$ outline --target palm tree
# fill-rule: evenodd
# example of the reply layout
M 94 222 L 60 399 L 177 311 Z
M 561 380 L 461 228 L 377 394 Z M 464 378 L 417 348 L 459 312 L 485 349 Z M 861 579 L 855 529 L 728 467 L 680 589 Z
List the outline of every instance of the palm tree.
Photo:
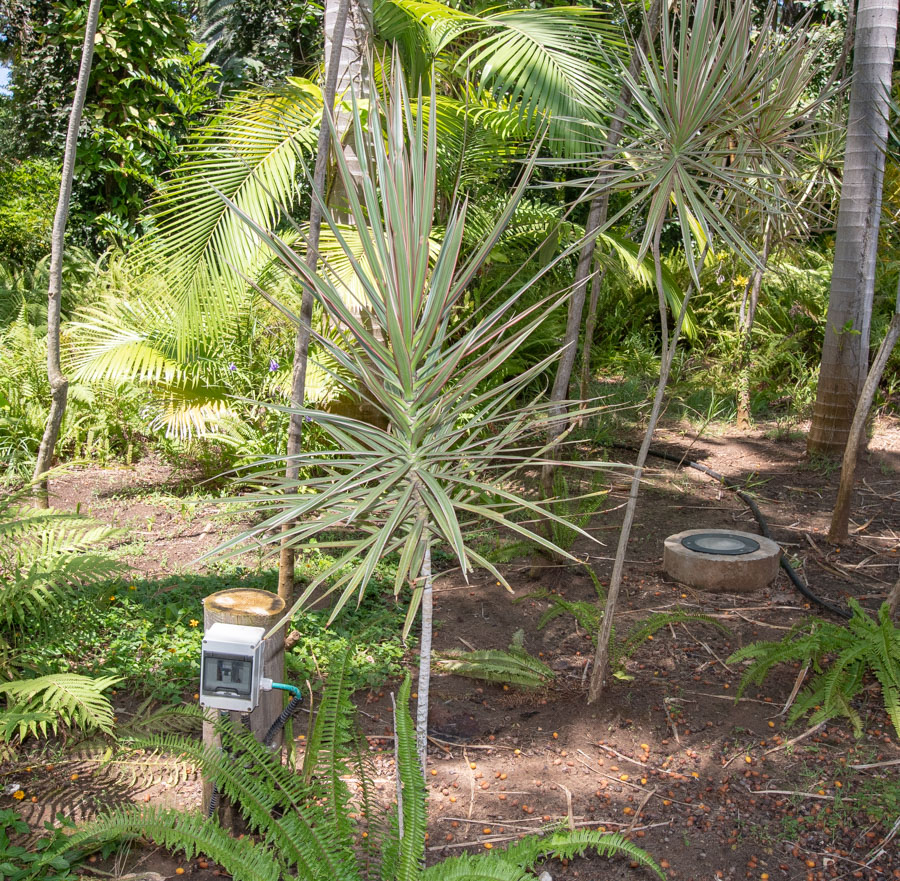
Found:
M 856 31 L 843 178 L 837 226 L 834 263 L 816 401 L 807 446 L 810 453 L 840 456 L 848 441 L 856 405 L 868 371 L 870 325 L 887 139 L 889 107 L 898 14 L 898 0 L 859 0 L 856 16 Z

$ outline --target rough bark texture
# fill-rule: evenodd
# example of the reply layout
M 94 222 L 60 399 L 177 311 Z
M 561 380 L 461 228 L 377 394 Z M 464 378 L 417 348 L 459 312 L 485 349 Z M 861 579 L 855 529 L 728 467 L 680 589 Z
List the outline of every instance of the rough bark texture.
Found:
M 814 413 L 808 441 L 808 452 L 840 457 L 848 441 L 856 405 L 866 378 L 876 255 L 882 195 L 889 108 L 889 96 L 896 39 L 898 0 L 859 0 L 856 17 L 855 48 L 843 180 L 838 217 L 835 256 L 825 336 Z
M 900 311 L 893 318 L 872 365 L 862 391 L 857 405 L 843 457 L 840 484 L 828 536 L 829 543 L 839 544 L 847 540 L 850 508 L 855 479 L 855 471 L 860 449 L 865 444 L 865 428 L 868 415 L 879 383 L 892 351 L 900 336 Z
M 335 111 L 335 127 L 351 175 L 357 180 L 361 179 L 362 173 L 352 139 L 345 137 L 352 122 L 352 115 L 347 108 L 351 105 L 353 94 L 358 100 L 366 98 L 368 83 L 367 60 L 372 29 L 372 0 L 350 0 L 345 20 L 346 24 L 342 38 L 338 39 L 334 28 L 346 0 L 326 0 L 324 17 L 325 21 L 325 50 L 327 58 L 337 60 L 330 62 L 337 75 L 335 97 L 346 106 L 338 106 Z M 343 181 L 339 175 L 335 175 L 329 195 L 328 202 L 343 223 L 349 219 Z
M 579 395 L 580 400 L 586 400 L 589 395 L 591 357 L 590 356 L 596 324 L 596 314 L 601 286 L 606 270 L 599 267 L 595 260 L 594 273 L 592 280 L 591 293 L 588 305 L 588 313 L 586 318 L 583 344 L 582 349 L 582 366 Z
M 47 357 L 48 377 L 51 390 L 51 406 L 39 449 L 33 477 L 37 481 L 48 471 L 51 465 L 67 401 L 68 381 L 61 368 L 60 351 L 60 337 L 62 273 L 65 232 L 68 220 L 78 136 L 91 69 L 101 0 L 91 0 L 87 18 L 82 56 L 73 104 L 69 119 L 61 177 L 60 192 L 52 230 L 48 293 L 47 334 Z M 42 507 L 49 507 L 49 487 L 46 477 L 38 487 L 38 504 Z
M 330 149 L 330 127 L 323 122 L 319 132 L 312 185 L 313 191 L 319 198 L 313 198 L 310 211 L 306 264 L 314 270 L 317 263 L 321 226 L 326 174 Z M 293 407 L 302 408 L 304 401 L 314 295 L 305 288 L 301 298 L 300 321 L 296 336 L 293 360 L 291 402 Z M 323 98 L 324 108 L 333 108 L 340 71 L 339 54 L 334 48 L 341 49 L 348 19 L 350 0 L 341 0 L 334 13 L 326 22 L 332 29 L 326 32 L 326 43 L 330 34 L 330 53 Z M 289 608 L 292 604 L 295 576 L 295 551 L 284 540 L 280 550 L 278 592 Z M 299 477 L 299 461 L 297 457 L 302 450 L 302 417 L 295 413 L 290 416 L 287 444 L 286 480 L 293 481 Z M 289 523 L 282 528 L 286 531 L 292 527 Z

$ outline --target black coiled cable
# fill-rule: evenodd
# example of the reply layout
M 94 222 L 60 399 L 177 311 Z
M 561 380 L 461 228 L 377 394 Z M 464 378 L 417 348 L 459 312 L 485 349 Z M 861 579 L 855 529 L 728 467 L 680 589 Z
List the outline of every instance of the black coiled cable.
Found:
M 303 701 L 303 697 L 294 695 L 291 699 L 280 715 L 272 724 L 266 733 L 263 739 L 264 745 L 271 749 L 273 748 L 275 739 L 278 733 L 284 726 L 292 715 L 299 709 Z

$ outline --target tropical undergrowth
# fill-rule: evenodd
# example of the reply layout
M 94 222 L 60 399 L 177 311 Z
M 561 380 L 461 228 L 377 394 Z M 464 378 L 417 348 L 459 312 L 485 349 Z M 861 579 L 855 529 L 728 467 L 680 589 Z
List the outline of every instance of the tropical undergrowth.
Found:
M 166 704 L 188 701 L 196 690 L 203 616 L 202 599 L 215 592 L 237 586 L 274 591 L 278 579 L 275 570 L 249 572 L 232 570 L 219 574 L 184 574 L 155 579 L 118 577 L 87 585 L 56 607 L 50 626 L 31 620 L 23 621 L 19 660 L 40 676 L 65 674 L 117 676 L 120 688 L 136 696 L 149 697 Z M 316 690 L 337 662 L 348 659 L 347 675 L 354 689 L 376 686 L 397 673 L 406 650 L 400 638 L 406 607 L 392 595 L 394 560 L 387 559 L 378 568 L 373 576 L 371 596 L 326 627 L 328 610 L 303 610 L 294 615 L 291 628 L 299 632 L 299 639 L 285 657 L 289 681 L 309 681 Z M 326 554 L 310 554 L 298 566 L 298 576 L 308 577 L 329 563 Z
M 782 663 L 799 661 L 811 670 L 812 677 L 791 708 L 787 721 L 794 722 L 807 714 L 814 725 L 840 716 L 849 719 L 857 738 L 863 733 L 863 718 L 858 704 L 862 694 L 873 679 L 880 687 L 884 708 L 899 739 L 900 737 L 900 629 L 893 624 L 887 603 L 883 604 L 874 617 L 868 614 L 854 598 L 848 598 L 853 617 L 844 625 L 817 619 L 800 622 L 779 642 L 756 642 L 737 651 L 728 659 L 728 663 L 751 662 L 745 672 L 738 696 L 751 684 L 760 684 L 775 666 Z
M 79 515 L 31 507 L 28 486 L 0 499 L 0 742 L 56 732 L 62 726 L 86 730 L 97 729 L 110 733 L 113 727 L 113 710 L 104 692 L 117 682 L 117 677 L 108 673 L 93 677 L 77 673 L 46 674 L 39 664 L 30 663 L 29 648 L 42 645 L 42 631 L 66 609 L 75 604 L 81 592 L 92 589 L 118 572 L 118 565 L 101 549 L 114 530 L 97 525 Z
M 184 812 L 172 808 L 128 806 L 107 810 L 95 820 L 75 830 L 66 841 L 56 841 L 37 862 L 38 868 L 54 859 L 99 848 L 104 844 L 141 838 L 190 857 L 202 853 L 216 861 L 235 881 L 272 881 L 289 876 L 305 881 L 351 881 L 378 877 L 400 881 L 473 881 L 490 878 L 499 881 L 526 881 L 541 861 L 552 856 L 571 858 L 590 850 L 605 856 L 621 856 L 663 875 L 648 854 L 621 836 L 584 829 L 525 837 L 508 849 L 454 857 L 424 867 L 426 823 L 425 786 L 416 753 L 413 722 L 409 713 L 410 681 L 408 676 L 398 691 L 395 704 L 396 798 L 387 812 L 373 785 L 373 768 L 366 744 L 356 732 L 344 667 L 334 670 L 318 708 L 300 774 L 281 764 L 281 757 L 257 742 L 245 728 L 223 719 L 216 725 L 223 747 L 203 746 L 194 739 L 176 735 L 149 737 L 146 747 L 183 755 L 203 770 L 240 813 L 251 834 L 238 837 L 223 829 L 213 811 Z

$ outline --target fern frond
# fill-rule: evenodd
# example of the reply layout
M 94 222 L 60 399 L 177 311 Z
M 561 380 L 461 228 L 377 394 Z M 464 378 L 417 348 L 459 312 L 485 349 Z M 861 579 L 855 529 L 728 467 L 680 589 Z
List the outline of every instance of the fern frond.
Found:
M 9 710 L 22 717 L 19 726 L 19 736 L 21 740 L 30 733 L 36 737 L 39 729 L 43 737 L 47 735 L 48 724 L 55 733 L 60 722 L 86 730 L 98 729 L 111 734 L 114 720 L 112 706 L 102 692 L 119 681 L 119 677 L 102 677 L 92 678 L 76 674 L 55 674 L 31 679 L 0 683 L 0 694 L 6 694 L 10 702 Z
M 828 622 L 806 623 L 796 626 L 781 642 L 757 642 L 740 650 L 729 657 L 729 662 L 752 659 L 752 663 L 745 673 L 738 691 L 738 697 L 750 683 L 760 683 L 777 663 L 792 661 L 810 662 L 815 671 L 812 681 L 795 703 L 788 718 L 791 723 L 810 712 L 813 724 L 839 716 L 849 719 L 857 737 L 863 733 L 863 721 L 851 703 L 863 686 L 866 673 L 871 672 L 880 684 L 885 708 L 896 732 L 900 737 L 900 628 L 893 626 L 885 603 L 879 610 L 876 621 L 852 597 L 848 601 L 853 615 L 845 626 Z M 831 656 L 831 664 L 823 663 Z
M 449 859 L 427 869 L 422 876 L 422 881 L 523 881 L 534 876 L 528 872 L 543 860 L 555 858 L 571 859 L 590 850 L 603 857 L 621 856 L 652 870 L 661 878 L 665 877 L 661 869 L 647 853 L 618 833 L 604 833 L 587 829 L 573 831 L 561 830 L 546 836 L 530 836 L 511 845 L 506 851 L 494 850 L 489 854 L 465 855 Z
M 129 805 L 109 811 L 77 830 L 62 843 L 44 853 L 37 862 L 37 867 L 49 865 L 53 858 L 60 856 L 62 852 L 90 847 L 95 848 L 104 843 L 129 838 L 147 838 L 167 850 L 182 851 L 189 860 L 199 853 L 203 853 L 220 865 L 237 881 L 276 881 L 284 875 L 284 868 L 275 849 L 261 846 L 250 838 L 236 839 L 223 830 L 214 819 L 209 819 L 197 813 L 188 813 L 169 808 L 149 807 L 140 808 Z
M 477 679 L 528 688 L 537 688 L 547 684 L 553 680 L 555 675 L 549 667 L 523 651 L 479 650 L 467 653 L 434 655 L 433 662 L 437 668 L 459 675 Z
M 616 648 L 617 657 L 621 659 L 629 658 L 642 644 L 647 638 L 670 624 L 685 623 L 705 623 L 711 625 L 726 634 L 730 634 L 730 630 L 715 619 L 707 615 L 696 613 L 689 613 L 682 610 L 677 610 L 670 612 L 657 613 L 638 623 L 635 627 Z
M 398 812 L 402 819 L 402 832 L 400 836 L 395 881 L 419 881 L 424 861 L 424 847 L 427 819 L 425 805 L 424 769 L 421 767 L 416 749 L 415 727 L 409 711 L 411 683 L 409 673 L 398 691 L 395 717 L 397 752 L 397 772 L 399 776 L 401 802 L 398 806 Z

